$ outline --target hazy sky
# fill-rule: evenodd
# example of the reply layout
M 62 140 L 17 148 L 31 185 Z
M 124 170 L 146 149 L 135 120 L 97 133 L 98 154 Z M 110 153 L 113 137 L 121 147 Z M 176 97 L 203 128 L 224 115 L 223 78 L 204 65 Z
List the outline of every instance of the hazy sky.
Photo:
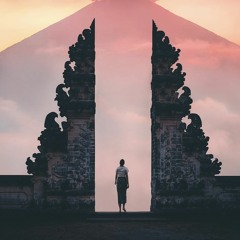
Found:
M 41 0 L 0 0 L 0 14 L 1 18 L 0 25 L 1 32 L 0 51 L 16 43 L 46 27 L 75 12 L 92 2 L 91 0 Z M 158 0 L 157 3 L 174 13 L 202 26 L 207 29 L 212 31 L 240 45 L 240 32 L 238 24 L 240 21 L 240 13 L 239 15 L 240 4 L 240 0 L 162 0 Z

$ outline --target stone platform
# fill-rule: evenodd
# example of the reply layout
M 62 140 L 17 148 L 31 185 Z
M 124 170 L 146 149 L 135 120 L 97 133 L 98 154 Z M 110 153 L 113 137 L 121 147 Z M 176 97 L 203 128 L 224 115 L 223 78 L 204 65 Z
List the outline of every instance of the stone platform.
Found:
M 147 212 L 129 212 L 125 214 L 120 214 L 113 212 L 99 212 L 90 214 L 82 215 L 76 212 L 33 212 L 14 211 L 10 212 L 0 211 L 0 222 L 1 240 L 21 239 L 28 240 L 48 240 L 52 239 L 89 240 L 143 240 L 214 240 L 212 239 L 221 240 L 238 240 L 240 235 L 239 220 L 239 214 L 226 214 L 222 213 L 214 214 L 196 214 L 175 212 L 169 213 L 163 213 L 158 215 Z

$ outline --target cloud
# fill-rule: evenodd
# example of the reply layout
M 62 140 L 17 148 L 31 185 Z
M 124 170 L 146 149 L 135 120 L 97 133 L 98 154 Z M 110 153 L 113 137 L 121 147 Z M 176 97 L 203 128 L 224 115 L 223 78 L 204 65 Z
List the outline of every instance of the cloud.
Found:
M 13 132 L 22 132 L 20 133 L 27 132 L 31 132 L 35 129 L 37 121 L 30 115 L 26 112 L 24 112 L 18 104 L 14 101 L 0 98 L 0 105 L 1 125 L 0 132 L 3 133 L 8 132 L 12 133 Z
M 57 46 L 58 47 L 53 46 L 52 47 L 44 48 L 39 48 L 36 50 L 36 54 L 39 55 L 46 55 L 44 56 L 49 55 L 58 54 L 62 54 L 65 49 L 65 47 Z
M 136 39 L 134 38 L 128 37 L 124 37 L 126 38 L 120 39 L 114 42 L 114 44 L 110 47 L 112 48 L 107 50 L 109 51 L 113 51 L 116 53 L 121 54 L 125 54 L 133 52 L 134 55 L 134 52 L 143 51 L 149 51 L 150 48 L 151 50 L 151 43 L 150 41 L 142 42 L 138 43 Z
M 240 47 L 233 44 L 232 45 L 223 43 L 222 42 L 216 43 L 212 43 L 202 40 L 197 40 L 189 39 L 184 41 L 178 40 L 176 46 L 184 49 L 181 53 L 181 58 L 185 58 L 185 63 L 189 66 L 193 65 L 194 66 L 200 66 L 205 68 L 203 69 L 213 69 L 217 71 L 219 68 L 223 68 L 228 66 L 229 62 L 232 64 L 238 64 L 238 60 L 240 56 Z M 225 57 L 222 56 L 227 56 L 227 61 Z
M 0 132 L 0 145 L 1 147 L 0 156 L 1 174 L 26 174 L 26 170 L 25 163 L 27 157 L 31 155 L 35 150 L 35 153 L 37 149 L 36 147 L 40 144 L 36 141 L 39 134 L 39 131 L 42 127 L 42 123 L 40 123 L 32 116 L 28 113 L 23 111 L 19 105 L 15 101 L 0 98 L 0 113 L 1 117 Z

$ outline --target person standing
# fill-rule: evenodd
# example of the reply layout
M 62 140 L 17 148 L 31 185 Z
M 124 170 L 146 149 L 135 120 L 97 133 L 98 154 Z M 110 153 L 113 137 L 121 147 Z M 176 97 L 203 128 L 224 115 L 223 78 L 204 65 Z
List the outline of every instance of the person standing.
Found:
M 126 212 L 125 206 L 126 202 L 126 191 L 129 187 L 129 183 L 128 172 L 129 172 L 128 168 L 124 166 L 125 162 L 124 159 L 121 159 L 120 161 L 120 165 L 116 170 L 115 181 L 115 185 L 117 185 L 118 200 L 119 210 L 120 213 L 123 208 L 124 213 L 125 212 Z

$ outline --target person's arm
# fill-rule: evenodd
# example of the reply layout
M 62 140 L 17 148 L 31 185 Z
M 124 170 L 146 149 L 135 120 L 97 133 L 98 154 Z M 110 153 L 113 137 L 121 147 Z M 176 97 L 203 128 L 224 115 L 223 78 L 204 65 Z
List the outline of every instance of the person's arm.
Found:
M 127 186 L 128 189 L 129 187 L 129 180 L 128 173 L 126 173 Z
M 117 183 L 117 172 L 116 170 L 115 179 L 115 186 Z

